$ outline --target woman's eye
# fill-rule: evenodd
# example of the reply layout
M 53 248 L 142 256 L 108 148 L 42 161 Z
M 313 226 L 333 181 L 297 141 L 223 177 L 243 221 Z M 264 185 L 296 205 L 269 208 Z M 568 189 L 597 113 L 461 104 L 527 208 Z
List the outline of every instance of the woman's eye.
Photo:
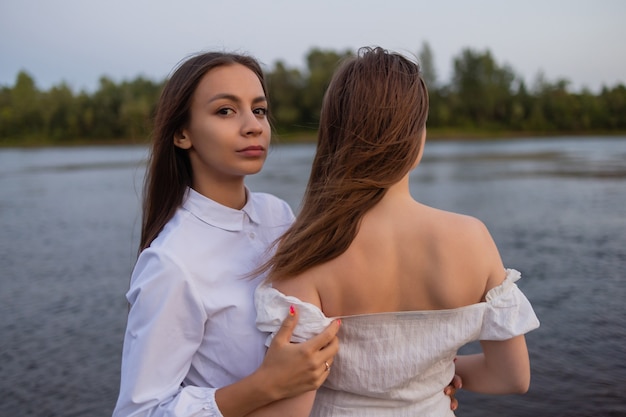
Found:
M 266 116 L 268 111 L 267 108 L 257 108 L 252 111 L 257 115 L 262 116 Z
M 230 108 L 220 108 L 217 113 L 220 115 L 229 115 L 235 112 L 234 111 L 234 110 Z

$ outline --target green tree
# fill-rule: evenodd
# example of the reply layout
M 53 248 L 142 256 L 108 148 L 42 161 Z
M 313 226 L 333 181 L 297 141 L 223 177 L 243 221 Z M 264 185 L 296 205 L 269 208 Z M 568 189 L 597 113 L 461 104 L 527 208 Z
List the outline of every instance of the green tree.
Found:
M 449 125 L 451 121 L 451 113 L 449 107 L 449 103 L 446 96 L 448 92 L 445 87 L 439 86 L 437 76 L 434 59 L 434 54 L 428 42 L 424 41 L 417 55 L 421 69 L 423 78 L 427 86 L 429 94 L 429 114 L 428 123 L 429 127 L 440 127 Z
M 18 131 L 14 125 L 14 113 L 12 105 L 12 93 L 10 88 L 6 87 L 0 87 L 0 143 L 5 142 L 8 138 L 17 136 Z
M 598 98 L 601 103 L 602 108 L 605 110 L 606 117 L 605 122 L 606 129 L 622 130 L 626 130 L 626 86 L 620 84 L 611 89 L 604 86 Z
M 272 71 L 266 75 L 270 102 L 271 117 L 275 128 L 280 131 L 296 131 L 303 121 L 303 113 L 302 98 L 305 85 L 305 81 L 300 71 L 296 69 L 288 69 L 282 61 L 277 61 Z
M 20 71 L 17 76 L 16 82 L 14 87 L 10 93 L 10 105 L 13 109 L 11 117 L 13 121 L 13 126 L 16 130 L 15 134 L 30 138 L 36 138 L 43 134 L 43 119 L 41 113 L 40 101 L 41 93 L 37 88 L 34 80 L 29 74 L 24 71 Z
M 119 122 L 123 129 L 123 137 L 134 141 L 147 139 L 151 128 L 151 120 L 161 87 L 162 86 L 142 77 L 138 77 L 130 82 L 123 82 L 120 88 L 120 93 L 122 98 L 119 110 Z
M 533 98 L 528 91 L 524 81 L 520 80 L 517 85 L 517 90 L 513 96 L 511 101 L 511 105 L 509 121 L 509 128 L 521 131 L 526 129 L 526 125 L 532 109 L 533 102 Z
M 319 118 L 321 106 L 325 92 L 329 84 L 333 74 L 341 60 L 354 54 L 350 49 L 340 53 L 330 50 L 322 50 L 314 47 L 307 56 L 307 65 L 308 72 L 301 102 L 303 115 L 303 127 L 307 128 L 316 129 L 319 123 Z
M 545 81 L 540 85 L 537 98 L 539 102 L 545 122 L 545 128 L 549 131 L 571 131 L 579 128 L 579 124 L 575 97 L 568 92 L 569 80 L 561 79 L 553 83 Z
M 432 50 L 428 42 L 424 41 L 418 54 L 418 58 L 421 68 L 424 80 L 429 90 L 430 91 L 434 91 L 437 87 L 437 73 L 434 61 L 434 55 Z
M 93 97 L 92 107 L 94 115 L 93 129 L 90 134 L 91 138 L 104 139 L 119 138 L 123 137 L 124 129 L 122 124 L 120 115 L 124 97 L 120 87 L 107 77 L 104 76 L 99 79 L 99 88 L 96 92 Z
M 463 124 L 482 127 L 495 126 L 503 126 L 508 125 L 511 105 L 512 88 L 515 75 L 510 67 L 498 65 L 488 50 L 482 53 L 468 48 L 462 51 L 459 57 L 454 58 L 451 90 L 458 98 L 456 111 L 461 115 Z
M 60 142 L 66 140 L 80 139 L 84 132 L 81 131 L 80 126 L 79 114 L 74 95 L 70 88 L 64 83 L 54 87 L 42 95 L 42 115 L 44 122 L 44 131 L 45 137 L 50 139 L 55 142 Z

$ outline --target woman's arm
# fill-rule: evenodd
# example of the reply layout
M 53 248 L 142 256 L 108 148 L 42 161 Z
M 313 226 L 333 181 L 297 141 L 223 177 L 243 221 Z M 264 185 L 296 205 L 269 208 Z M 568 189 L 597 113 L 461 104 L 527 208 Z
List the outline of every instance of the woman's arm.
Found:
M 524 334 L 504 341 L 480 341 L 484 353 L 480 354 L 458 356 L 456 363 L 456 372 L 462 379 L 464 388 L 470 391 L 487 394 L 522 394 L 528 391 L 530 380 L 530 365 Z
M 530 368 L 528 352 L 524 335 L 519 333 L 513 333 L 518 335 L 505 340 L 480 340 L 483 353 L 479 354 L 458 356 L 456 363 L 456 372 L 462 379 L 464 388 L 471 391 L 488 394 L 505 394 L 524 393 L 528 391 L 530 380 Z M 492 237 L 484 224 L 478 223 L 481 225 L 477 240 L 473 246 L 482 252 L 482 256 L 476 256 L 476 260 L 481 258 L 484 263 L 486 282 L 478 282 L 484 289 L 483 301 L 487 301 L 488 293 L 494 288 L 503 284 L 507 276 L 504 266 L 497 247 Z M 500 313 L 506 310 L 499 307 Z
M 291 343 L 290 339 L 298 319 L 297 313 L 294 309 L 294 314 L 287 316 L 272 342 L 263 363 L 256 372 L 234 384 L 218 389 L 215 395 L 216 401 L 224 417 L 237 417 L 247 415 L 258 417 L 265 416 L 308 416 L 315 397 L 315 392 L 325 380 L 328 375 L 325 362 L 331 363 L 339 348 L 338 340 L 336 334 L 339 329 L 339 323 L 335 320 L 323 332 L 303 343 Z
M 167 255 L 148 248 L 140 256 L 134 269 L 127 297 L 130 306 L 124 340 L 119 395 L 113 417 L 127 417 L 151 415 L 156 417 L 166 415 L 186 415 L 180 410 L 201 410 L 206 407 L 214 407 L 211 403 L 214 391 L 208 388 L 192 387 L 181 388 L 181 384 L 191 365 L 192 357 L 202 342 L 206 313 L 193 288 L 187 280 L 188 271 Z
M 295 397 L 280 400 L 259 409 L 247 415 L 246 417 L 274 417 L 278 416 L 283 417 L 307 417 L 310 415 L 317 391 L 310 391 Z
M 190 283 L 183 278 L 188 274 L 184 267 L 164 254 L 148 249 L 138 259 L 128 296 L 130 307 L 123 351 L 120 392 L 114 413 L 114 417 L 151 416 L 173 416 L 208 415 L 230 417 L 242 416 L 273 401 L 317 389 L 326 378 L 318 367 L 338 350 L 336 335 L 339 326 L 332 324 L 316 338 L 298 345 L 288 343 L 297 320 L 297 315 L 287 317 L 260 368 L 247 377 L 229 386 L 220 389 L 194 386 L 180 386 L 187 373 L 194 354 L 202 343 L 206 314 Z

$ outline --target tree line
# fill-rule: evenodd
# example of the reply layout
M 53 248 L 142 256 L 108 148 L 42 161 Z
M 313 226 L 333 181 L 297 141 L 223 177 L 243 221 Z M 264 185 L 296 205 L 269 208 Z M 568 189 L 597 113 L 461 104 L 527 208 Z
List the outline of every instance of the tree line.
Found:
M 568 80 L 547 81 L 540 73 L 531 88 L 509 65 L 499 64 L 488 50 L 463 49 L 453 60 L 452 76 L 448 83 L 442 83 L 437 79 L 432 50 L 426 41 L 416 55 L 422 67 L 430 95 L 429 136 L 476 136 L 514 134 L 534 135 L 559 134 L 626 133 L 626 87 L 622 84 L 603 88 L 595 94 L 585 89 L 578 92 L 570 91 Z M 64 82 L 45 91 L 37 88 L 35 80 L 25 71 L 20 71 L 13 86 L 0 86 L 0 145 L 85 143 L 128 142 L 145 142 L 149 138 L 155 105 L 165 80 L 156 82 L 142 77 L 117 83 L 107 77 L 101 77 L 96 91 L 92 93 L 83 91 L 76 93 Z M 312 48 L 306 56 L 306 69 L 291 68 L 279 59 L 266 74 L 274 131 L 287 137 L 314 137 L 319 119 L 319 111 L 325 90 L 334 71 L 341 60 L 355 53 L 349 50 L 339 51 Z

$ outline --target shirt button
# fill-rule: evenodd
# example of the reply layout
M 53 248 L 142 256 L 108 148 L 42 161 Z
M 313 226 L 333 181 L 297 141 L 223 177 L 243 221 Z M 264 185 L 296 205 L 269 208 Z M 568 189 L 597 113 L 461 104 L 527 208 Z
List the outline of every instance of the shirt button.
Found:
M 256 235 L 254 232 L 251 232 L 249 235 L 249 236 L 251 239 L 255 239 Z

